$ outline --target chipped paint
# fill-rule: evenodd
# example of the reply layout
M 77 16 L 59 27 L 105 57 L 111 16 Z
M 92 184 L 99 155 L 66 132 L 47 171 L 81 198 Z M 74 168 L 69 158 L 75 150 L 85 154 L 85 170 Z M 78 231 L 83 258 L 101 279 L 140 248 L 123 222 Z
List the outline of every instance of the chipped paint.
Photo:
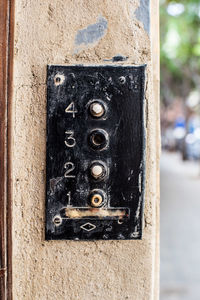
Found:
M 91 44 L 93 44 L 97 42 L 105 35 L 107 30 L 107 25 L 108 23 L 105 17 L 99 16 L 97 22 L 93 24 L 88 25 L 87 27 L 78 31 L 75 38 L 75 44 L 76 46 L 75 53 L 79 52 L 79 51 L 81 48 L 81 46 L 87 46 Z
M 110 59 L 104 59 L 104 61 L 116 62 L 120 62 L 125 61 L 128 59 L 128 56 L 124 56 L 119 54 L 120 55 L 117 55 L 113 57 Z
M 61 181 L 63 178 L 64 177 L 59 177 L 55 178 L 52 178 L 50 181 L 50 188 L 51 194 L 52 196 L 55 192 L 56 187 L 57 183 Z
M 135 16 L 137 19 L 137 20 L 141 21 L 144 27 L 145 31 L 149 34 L 150 28 L 150 17 L 149 13 L 150 7 L 149 9 L 150 1 L 148 0 L 140 0 L 140 2 L 139 6 L 135 12 Z
M 127 217 L 127 209 L 116 209 L 112 208 L 108 209 L 109 208 L 103 209 L 92 209 L 78 208 L 74 208 L 68 207 L 65 209 L 65 213 L 66 217 L 76 219 L 80 219 L 86 217 L 90 217 L 109 218 L 116 218 L 116 217 L 120 219 L 126 217 Z

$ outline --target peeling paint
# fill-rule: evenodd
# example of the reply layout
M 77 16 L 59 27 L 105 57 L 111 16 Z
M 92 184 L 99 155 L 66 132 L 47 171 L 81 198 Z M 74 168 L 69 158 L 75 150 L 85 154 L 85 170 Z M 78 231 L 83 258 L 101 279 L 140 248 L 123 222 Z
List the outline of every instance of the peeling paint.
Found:
M 124 56 L 119 54 L 120 55 L 117 55 L 113 57 L 110 59 L 105 59 L 104 61 L 118 62 L 125 61 L 128 59 L 128 56 Z
M 142 22 L 145 30 L 149 35 L 150 27 L 150 18 L 149 14 L 150 8 L 149 9 L 150 1 L 148 0 L 140 0 L 140 4 L 139 6 L 135 12 L 135 16 L 137 19 L 138 20 Z
M 56 178 L 52 178 L 50 181 L 50 186 L 51 194 L 52 196 L 55 192 L 56 187 L 57 183 L 61 181 L 63 178 L 64 177 L 58 177 Z
M 98 23 L 88 25 L 87 27 L 78 31 L 76 36 L 75 39 L 75 43 L 76 47 L 75 52 L 77 52 L 81 49 L 78 47 L 85 45 L 92 44 L 99 41 L 106 33 L 108 23 L 105 17 L 99 16 L 97 22 Z
M 68 207 L 65 209 L 65 213 L 66 217 L 71 218 L 77 219 L 86 217 L 90 217 L 109 218 L 114 218 L 116 217 L 120 219 L 126 217 L 127 217 L 127 209 L 116 209 L 112 208 L 108 209 L 109 208 L 103 209 L 96 209 L 74 208 Z

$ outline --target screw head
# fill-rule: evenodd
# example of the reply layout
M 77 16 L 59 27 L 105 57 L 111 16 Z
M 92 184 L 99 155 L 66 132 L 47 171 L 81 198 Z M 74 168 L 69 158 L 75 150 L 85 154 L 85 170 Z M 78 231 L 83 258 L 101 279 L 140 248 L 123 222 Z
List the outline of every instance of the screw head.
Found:
M 54 78 L 54 83 L 57 87 L 58 86 L 62 84 L 63 84 L 64 80 L 65 80 L 65 76 L 62 74 L 56 74 Z
M 123 76 L 119 77 L 119 80 L 121 84 L 125 84 L 126 80 L 127 79 Z
M 55 226 L 60 226 L 62 222 L 62 218 L 58 215 L 57 215 L 53 218 L 53 222 Z

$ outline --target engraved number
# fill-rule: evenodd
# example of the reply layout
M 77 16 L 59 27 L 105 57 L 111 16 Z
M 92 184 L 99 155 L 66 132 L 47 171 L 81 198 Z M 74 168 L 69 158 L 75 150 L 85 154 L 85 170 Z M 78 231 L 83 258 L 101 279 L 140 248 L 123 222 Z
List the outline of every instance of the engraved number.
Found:
M 71 102 L 67 107 L 65 110 L 66 113 L 72 113 L 73 114 L 73 118 L 75 118 L 75 113 L 77 113 L 77 109 L 76 111 L 74 102 Z
M 74 147 L 76 145 L 76 141 L 74 137 L 74 131 L 66 131 L 65 134 L 69 135 L 65 141 L 66 146 L 70 147 Z
M 64 177 L 69 178 L 75 178 L 75 175 L 69 175 L 69 173 L 71 173 L 75 168 L 74 164 L 71 162 L 67 162 L 66 164 L 65 162 L 64 168 L 67 169 L 64 175 Z
M 70 190 L 67 194 L 68 198 L 68 205 L 72 204 L 71 203 L 71 192 Z

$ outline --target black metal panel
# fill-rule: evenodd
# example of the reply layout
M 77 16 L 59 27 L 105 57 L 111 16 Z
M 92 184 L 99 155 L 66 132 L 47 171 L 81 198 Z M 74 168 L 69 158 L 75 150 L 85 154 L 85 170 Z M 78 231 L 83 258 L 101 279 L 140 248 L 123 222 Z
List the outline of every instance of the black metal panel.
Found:
M 140 239 L 142 235 L 142 229 L 144 166 L 145 133 L 144 124 L 144 94 L 145 66 L 134 67 L 130 66 L 52 66 L 47 68 L 47 145 L 46 190 L 46 239 L 94 240 L 103 239 Z M 104 112 L 102 116 L 96 116 L 91 112 L 91 108 L 94 103 L 100 105 Z M 97 164 L 104 171 L 99 178 L 94 177 L 91 168 Z M 95 107 L 97 113 L 99 107 Z

